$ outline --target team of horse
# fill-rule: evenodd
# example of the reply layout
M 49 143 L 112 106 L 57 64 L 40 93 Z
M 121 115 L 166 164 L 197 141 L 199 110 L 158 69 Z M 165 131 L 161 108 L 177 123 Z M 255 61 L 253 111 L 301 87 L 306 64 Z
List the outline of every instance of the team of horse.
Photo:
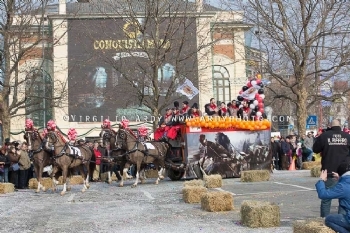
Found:
M 85 192 L 90 186 L 89 182 L 90 166 L 93 155 L 92 149 L 85 145 L 73 146 L 71 142 L 64 137 L 57 129 L 53 121 L 48 121 L 48 127 L 41 133 L 33 127 L 33 121 L 27 120 L 24 138 L 28 145 L 28 152 L 33 162 L 35 172 L 38 183 L 36 192 L 46 191 L 46 187 L 42 186 L 42 176 L 45 167 L 52 166 L 51 179 L 52 177 L 53 185 L 52 191 L 56 191 L 58 183 L 58 177 L 62 174 L 63 189 L 60 194 L 63 195 L 70 190 L 69 182 L 69 178 L 77 168 L 84 180 L 82 192 Z M 130 187 L 136 187 L 141 179 L 142 183 L 145 178 L 144 167 L 153 163 L 158 170 L 158 177 L 155 183 L 158 184 L 160 180 L 164 178 L 162 174 L 165 167 L 165 159 L 170 147 L 168 143 L 155 141 L 141 142 L 135 134 L 128 128 L 120 124 L 117 132 L 110 128 L 102 128 L 100 135 L 107 153 L 101 158 L 109 166 L 108 173 L 108 183 L 111 183 L 111 172 L 114 164 L 118 164 L 122 173 L 116 172 L 120 181 L 119 186 L 123 188 L 125 179 L 131 178 L 126 174 L 131 165 L 136 165 L 136 178 L 134 184 Z M 16 162 L 16 157 L 9 153 L 11 161 Z

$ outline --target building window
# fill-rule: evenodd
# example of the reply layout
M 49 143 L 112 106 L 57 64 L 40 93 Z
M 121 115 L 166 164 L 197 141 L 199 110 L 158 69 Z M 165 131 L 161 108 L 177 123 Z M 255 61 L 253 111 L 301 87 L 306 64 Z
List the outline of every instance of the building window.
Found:
M 26 96 L 27 97 L 26 102 L 26 115 L 33 120 L 35 126 L 42 127 L 46 127 L 46 122 L 52 119 L 52 110 L 51 106 L 52 96 L 52 80 L 50 75 L 46 72 L 42 70 L 34 70 L 31 74 L 31 78 L 27 81 L 26 85 L 27 89 Z
M 226 103 L 231 102 L 231 96 L 230 79 L 229 81 L 230 76 L 228 71 L 224 66 L 216 65 L 214 66 L 213 67 L 213 85 L 214 97 L 217 101 Z

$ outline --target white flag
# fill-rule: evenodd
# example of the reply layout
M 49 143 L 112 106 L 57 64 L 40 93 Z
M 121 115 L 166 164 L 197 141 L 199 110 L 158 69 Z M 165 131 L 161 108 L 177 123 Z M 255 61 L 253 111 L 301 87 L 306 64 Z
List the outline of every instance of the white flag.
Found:
M 193 84 L 190 80 L 186 79 L 184 83 L 177 88 L 176 92 L 184 95 L 190 100 L 199 93 L 199 91 Z

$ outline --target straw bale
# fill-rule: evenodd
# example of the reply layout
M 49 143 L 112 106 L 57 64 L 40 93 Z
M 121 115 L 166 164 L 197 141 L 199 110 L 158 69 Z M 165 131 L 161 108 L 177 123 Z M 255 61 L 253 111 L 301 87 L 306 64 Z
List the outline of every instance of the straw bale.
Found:
M 115 173 L 113 172 L 111 177 L 112 181 L 118 181 L 118 179 Z
M 311 233 L 334 233 L 336 232 L 324 225 L 324 221 L 323 218 L 315 218 L 317 219 L 300 220 L 296 220 L 293 224 L 293 232 L 296 233 L 306 233 L 304 232 Z
M 306 170 L 310 170 L 314 167 L 319 166 L 321 165 L 321 161 L 310 161 L 306 162 L 303 162 L 302 165 L 302 169 Z
M 158 178 L 158 171 L 153 169 L 149 169 L 145 171 L 145 174 L 147 178 Z
M 52 179 L 49 177 L 43 177 L 41 182 L 41 186 L 42 185 L 46 188 L 51 188 L 53 185 Z M 28 185 L 29 189 L 37 189 L 38 185 L 38 182 L 36 178 L 31 178 Z
M 241 211 L 240 209 L 241 217 L 241 221 L 244 226 L 247 226 L 252 228 L 267 227 L 276 227 L 280 225 L 280 209 L 278 205 L 271 203 L 267 202 L 253 201 L 244 201 L 241 206 Z
M 204 176 L 205 187 L 210 188 L 217 188 L 222 187 L 222 176 L 220 175 L 211 175 L 207 176 Z
M 201 180 L 192 180 L 188 181 L 185 181 L 184 183 L 184 187 L 191 186 L 204 186 L 204 182 Z
M 2 194 L 14 192 L 15 188 L 14 189 L 14 184 L 10 183 L 0 183 L 0 194 Z
M 76 176 L 72 176 L 70 179 L 70 183 L 68 184 L 73 185 L 84 184 L 84 182 L 83 177 L 79 175 L 74 175 Z
M 207 192 L 207 193 L 201 195 L 201 207 L 202 209 L 210 212 L 229 211 L 233 210 L 233 197 L 231 193 L 225 192 Z
M 310 173 L 312 178 L 313 177 L 319 177 L 321 173 L 321 166 L 319 166 L 311 168 Z
M 101 181 L 107 181 L 108 179 L 108 172 L 105 172 L 100 174 Z
M 242 171 L 241 174 L 241 182 L 251 182 L 268 181 L 270 178 L 270 171 L 268 170 L 250 170 L 248 171 Z
M 201 186 L 185 186 L 183 189 L 183 198 L 184 202 L 189 203 L 200 203 L 201 201 L 201 196 L 207 192 L 207 190 L 205 187 Z

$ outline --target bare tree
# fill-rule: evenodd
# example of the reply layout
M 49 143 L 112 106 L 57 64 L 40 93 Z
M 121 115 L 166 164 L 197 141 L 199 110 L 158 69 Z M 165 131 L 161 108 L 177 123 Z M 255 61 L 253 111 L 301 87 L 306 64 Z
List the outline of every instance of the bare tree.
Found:
M 12 0 L 5 0 L 0 2 L 1 17 L 0 22 L 0 39 L 1 43 L 0 50 L 1 87 L 0 96 L 0 119 L 2 123 L 4 137 L 10 137 L 10 132 L 11 120 L 16 120 L 23 119 L 24 126 L 24 116 L 41 115 L 43 110 L 50 111 L 56 104 L 64 92 L 61 88 L 53 98 L 54 87 L 60 86 L 64 88 L 65 84 L 54 83 L 52 75 L 52 46 L 57 42 L 59 38 L 54 39 L 50 36 L 54 28 L 51 28 L 50 22 L 45 14 L 45 10 L 48 0 L 36 1 L 26 0 L 22 1 Z
M 200 19 L 210 21 L 215 25 L 215 13 L 219 10 L 208 5 L 199 5 L 189 1 L 169 0 L 146 0 L 142 1 L 126 0 L 124 1 L 89 1 L 90 8 L 103 15 L 104 20 L 70 20 L 71 27 L 75 29 L 80 28 L 79 33 L 70 41 L 78 41 L 78 37 L 89 38 L 76 44 L 82 51 L 86 50 L 86 56 L 77 55 L 76 59 L 72 59 L 70 65 L 72 69 L 76 68 L 70 78 L 70 87 L 78 88 L 79 84 L 74 82 L 81 74 L 88 64 L 98 67 L 107 64 L 113 67 L 112 71 L 105 72 L 113 80 L 108 84 L 114 88 L 105 90 L 92 90 L 95 94 L 94 101 L 100 97 L 106 101 L 112 101 L 116 105 L 121 106 L 128 111 L 132 108 L 136 108 L 158 117 L 166 107 L 172 107 L 174 101 L 180 101 L 187 99 L 181 94 L 177 93 L 177 88 L 189 79 L 196 88 L 201 84 L 198 77 L 199 63 L 208 58 L 199 52 L 206 49 L 210 52 L 210 46 L 217 41 L 228 37 L 209 40 L 212 32 L 206 28 L 209 24 L 198 23 Z M 80 10 L 82 13 L 87 5 L 80 4 Z M 198 94 L 191 101 L 198 103 Z M 154 120 L 154 127 L 159 123 L 157 117 Z M 187 90 L 190 94 L 193 90 L 188 85 Z M 107 67 L 103 67 L 99 70 L 104 73 Z M 207 67 L 201 67 L 206 70 L 211 63 L 209 60 Z M 76 107 L 73 112 L 82 112 Z M 203 12 L 209 12 L 209 16 L 204 16 Z M 95 47 L 91 53 L 91 43 Z M 92 71 L 91 76 L 100 71 Z M 80 91 L 76 91 L 78 100 Z M 80 64 L 72 62 L 80 60 Z M 86 100 L 83 105 L 86 109 Z M 95 31 L 90 28 L 97 28 Z
M 246 1 L 236 1 L 229 6 L 245 10 L 245 20 L 258 26 L 260 31 L 257 35 L 261 41 L 262 49 L 266 51 L 267 61 L 264 65 L 265 71 L 269 77 L 277 81 L 279 85 L 278 89 L 285 89 L 284 94 L 275 90 L 274 97 L 292 101 L 296 105 L 297 127 L 300 134 L 305 133 L 308 110 L 312 106 L 323 100 L 333 101 L 349 91 L 349 86 L 340 93 L 334 93 L 330 96 L 321 95 L 320 88 L 323 84 L 331 80 L 344 79 L 347 74 L 345 67 L 349 64 L 350 47 L 349 46 L 349 2 L 332 0 L 328 1 L 318 1 L 310 0 L 300 1 L 266 0 L 248 0 Z M 290 80 L 285 79 L 286 75 L 294 78 Z

